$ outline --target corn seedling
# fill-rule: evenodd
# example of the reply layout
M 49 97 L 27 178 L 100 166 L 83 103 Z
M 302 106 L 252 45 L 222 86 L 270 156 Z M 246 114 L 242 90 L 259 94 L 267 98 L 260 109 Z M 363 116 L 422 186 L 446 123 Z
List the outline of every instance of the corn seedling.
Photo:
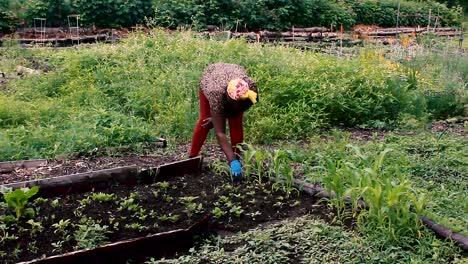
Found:
M 345 207 L 345 198 L 351 198 L 353 211 L 361 228 L 365 229 L 374 234 L 383 234 L 386 241 L 405 243 L 404 239 L 415 235 L 419 237 L 421 226 L 418 215 L 423 213 L 425 205 L 425 194 L 416 192 L 411 183 L 398 168 L 391 165 L 384 166 L 384 161 L 387 154 L 393 150 L 387 149 L 382 151 L 372 160 L 358 148 L 354 146 L 350 146 L 358 160 L 356 164 L 345 160 L 333 161 L 327 159 L 325 175 L 322 180 L 328 190 L 336 195 L 332 200 L 332 204 L 341 212 Z M 359 201 L 363 200 L 368 208 L 361 208 Z

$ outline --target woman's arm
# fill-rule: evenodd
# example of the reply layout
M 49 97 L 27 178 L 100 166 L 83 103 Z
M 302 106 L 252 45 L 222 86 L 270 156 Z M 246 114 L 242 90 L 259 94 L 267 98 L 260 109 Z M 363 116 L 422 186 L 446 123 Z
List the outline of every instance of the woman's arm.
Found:
M 212 120 L 211 120 L 214 128 L 215 134 L 219 144 L 221 147 L 227 158 L 229 163 L 236 159 L 236 157 L 232 149 L 232 147 L 230 143 L 228 143 L 226 132 L 226 118 L 223 116 L 212 111 L 211 112 L 211 116 Z

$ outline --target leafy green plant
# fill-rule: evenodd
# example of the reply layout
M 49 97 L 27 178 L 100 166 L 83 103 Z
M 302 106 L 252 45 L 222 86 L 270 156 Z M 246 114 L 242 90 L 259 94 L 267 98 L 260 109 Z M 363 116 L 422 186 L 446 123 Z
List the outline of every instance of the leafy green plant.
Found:
M 169 187 L 169 182 L 165 181 L 161 181 L 163 182 L 158 182 L 153 185 L 160 188 L 163 190 L 167 190 Z
M 229 213 L 230 213 L 237 217 L 240 217 L 241 215 L 244 211 L 240 205 L 232 205 L 229 211 Z
M 219 207 L 215 207 L 212 211 L 212 213 L 216 219 L 219 219 L 225 215 L 226 215 L 226 212 L 225 212 L 221 209 Z
M 110 233 L 107 225 L 101 225 L 99 221 L 95 222 L 93 219 L 85 218 L 76 225 L 77 229 L 73 235 L 76 241 L 77 245 L 73 248 L 78 249 L 89 248 L 97 246 L 104 244 L 107 240 L 106 234 Z
M 144 231 L 148 229 L 149 228 L 138 223 L 130 223 L 132 224 L 126 224 L 125 227 L 126 228 L 131 230 L 135 230 L 140 232 Z
M 173 216 L 172 214 L 166 215 L 167 214 L 160 216 L 159 215 L 158 219 L 163 222 L 170 221 L 168 222 L 174 223 L 178 221 L 180 217 L 178 214 L 174 214 Z
M 54 233 L 60 235 L 61 237 L 62 238 L 57 241 L 50 244 L 54 247 L 56 248 L 52 251 L 58 251 L 63 247 L 65 243 L 68 243 L 71 239 L 72 237 L 70 233 L 71 223 L 70 219 L 60 219 L 60 221 L 51 226 L 55 228 Z
M 0 245 L 2 245 L 8 241 L 13 241 L 19 238 L 14 235 L 9 233 L 9 229 L 7 225 L 1 222 L 0 223 Z
M 35 186 L 31 188 L 17 189 L 9 193 L 4 193 L 3 195 L 7 205 L 13 209 L 15 213 L 16 219 L 18 220 L 23 217 L 28 218 L 33 218 L 35 214 L 34 209 L 28 206 L 32 197 L 39 191 L 39 187 Z
M 41 233 L 43 231 L 44 227 L 43 227 L 41 222 L 35 222 L 34 220 L 30 219 L 26 222 L 26 223 L 30 225 L 29 233 L 33 236 L 38 233 Z
M 181 203 L 185 206 L 185 210 L 184 210 L 189 218 L 196 214 L 203 212 L 203 205 L 202 203 L 198 203 L 198 204 L 194 202 L 199 197 L 186 196 L 188 197 L 182 197 L 179 199 L 180 203 Z
M 100 193 L 93 193 L 89 196 L 92 200 L 100 202 L 107 202 L 111 201 L 115 199 L 115 194 L 109 194 L 98 192 Z
M 137 212 L 139 211 L 141 207 L 136 201 L 133 197 L 132 199 L 130 194 L 130 197 L 125 198 L 121 198 L 121 199 L 118 203 L 119 207 L 118 208 L 119 211 L 126 210 L 130 211 L 131 212 Z
M 133 26 L 136 24 L 141 24 L 146 16 L 150 17 L 152 14 L 152 1 L 148 0 L 138 0 L 126 2 L 103 0 L 99 1 L 81 0 L 76 0 L 77 10 L 82 16 L 84 23 L 90 25 L 95 25 L 99 27 L 117 27 L 121 26 L 126 27 Z M 112 14 L 112 19 L 109 19 L 109 14 Z

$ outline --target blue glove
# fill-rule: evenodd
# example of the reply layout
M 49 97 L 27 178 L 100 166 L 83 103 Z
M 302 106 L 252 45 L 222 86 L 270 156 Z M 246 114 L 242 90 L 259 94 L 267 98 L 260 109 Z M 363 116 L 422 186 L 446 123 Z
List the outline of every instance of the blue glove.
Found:
M 242 174 L 242 166 L 238 159 L 231 161 L 230 164 L 231 172 L 234 178 L 237 178 L 241 176 Z

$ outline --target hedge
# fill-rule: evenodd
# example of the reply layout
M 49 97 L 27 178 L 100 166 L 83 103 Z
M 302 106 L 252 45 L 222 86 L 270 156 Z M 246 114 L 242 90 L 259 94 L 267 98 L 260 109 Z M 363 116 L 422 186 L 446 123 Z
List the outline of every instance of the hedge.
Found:
M 68 14 L 77 13 L 82 16 L 82 22 L 84 26 L 111 27 L 128 27 L 147 22 L 153 25 L 174 28 L 188 25 L 197 30 L 204 30 L 209 25 L 216 25 L 222 29 L 255 30 L 267 29 L 272 30 L 288 29 L 292 26 L 304 27 L 313 26 L 333 26 L 337 29 L 341 24 L 346 28 L 350 28 L 357 24 L 370 24 L 387 27 L 397 26 L 397 10 L 400 9 L 398 25 L 405 26 L 427 25 L 430 9 L 433 17 L 438 16 L 439 26 L 457 26 L 461 24 L 462 7 L 451 7 L 431 0 L 422 2 L 410 1 L 382 0 L 251 0 L 102 0 L 71 0 L 67 1 L 49 0 L 0 0 L 1 11 L 0 12 L 0 30 L 5 31 L 9 30 L 22 20 L 31 25 L 34 17 L 47 17 L 48 26 L 66 25 L 66 18 Z M 26 3 L 18 8 L 19 1 Z M 17 3 L 14 9 L 12 3 Z

